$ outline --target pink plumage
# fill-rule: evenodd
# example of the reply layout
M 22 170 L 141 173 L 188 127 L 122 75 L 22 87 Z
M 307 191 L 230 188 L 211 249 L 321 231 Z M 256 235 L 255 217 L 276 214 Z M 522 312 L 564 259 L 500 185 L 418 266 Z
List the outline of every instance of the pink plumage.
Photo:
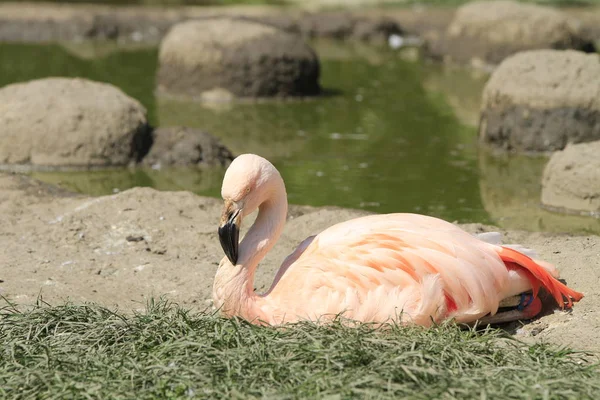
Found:
M 254 273 L 260 261 L 273 246 L 282 232 L 287 212 L 287 198 L 282 178 L 274 166 L 262 157 L 246 154 L 236 158 L 226 172 L 222 189 L 225 205 L 219 230 L 220 239 L 227 256 L 222 261 L 216 274 L 213 292 L 214 304 L 227 316 L 240 316 L 254 323 L 278 324 L 302 320 L 325 321 L 340 314 L 345 318 L 365 322 L 386 322 L 393 320 L 426 326 L 449 319 L 468 323 L 496 313 L 502 301 L 533 289 L 534 298 L 540 286 L 548 290 L 563 308 L 565 298 L 569 307 L 584 296 L 565 286 L 553 276 L 556 272 L 552 265 L 534 260 L 514 249 L 486 242 L 441 219 L 415 214 L 388 214 L 367 216 L 337 224 L 306 240 L 284 261 L 267 293 L 260 295 L 253 291 Z M 242 219 L 259 208 L 258 218 L 239 245 L 237 237 Z

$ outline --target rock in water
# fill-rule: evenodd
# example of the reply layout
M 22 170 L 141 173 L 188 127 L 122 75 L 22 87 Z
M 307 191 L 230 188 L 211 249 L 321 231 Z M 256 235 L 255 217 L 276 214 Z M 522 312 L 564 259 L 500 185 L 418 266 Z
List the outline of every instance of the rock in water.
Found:
M 0 164 L 15 164 L 45 167 L 96 167 L 125 165 L 141 158 L 149 145 L 150 133 L 147 127 L 146 110 L 140 103 L 112 85 L 81 79 L 59 78 L 49 78 L 8 85 L 0 89 Z
M 317 95 L 320 90 L 318 81 L 320 68 L 316 54 L 299 36 L 284 32 L 275 27 L 241 19 L 219 18 L 209 18 L 179 23 L 172 28 L 162 41 L 159 54 L 159 67 L 157 80 L 159 92 L 184 96 L 201 97 L 204 92 L 219 89 L 227 90 L 237 97 L 279 97 Z
M 465 4 L 459 8 L 444 35 L 429 41 L 428 50 L 433 56 L 446 58 L 459 63 L 486 64 L 497 65 L 507 57 L 520 51 L 539 49 L 572 49 L 592 52 L 594 48 L 592 41 L 588 39 L 582 29 L 579 21 L 558 10 L 548 7 L 503 0 L 496 1 L 478 1 Z
M 226 166 L 233 160 L 234 156 L 226 147 L 222 145 L 218 139 L 203 131 L 186 127 L 161 127 L 153 131 L 153 145 L 148 155 L 144 158 L 143 163 L 154 167 L 167 166 L 190 166 L 197 165 L 208 166 L 217 165 Z
M 600 140 L 590 143 L 569 145 L 563 150 L 553 154 L 544 171 L 542 183 L 542 204 L 561 210 L 574 211 L 594 214 L 600 217 Z
M 571 51 L 540 50 L 519 53 L 505 60 L 492 75 L 484 88 L 479 131 L 480 142 L 495 148 L 524 152 L 543 152 L 563 149 L 569 143 L 587 142 L 600 139 L 600 55 Z

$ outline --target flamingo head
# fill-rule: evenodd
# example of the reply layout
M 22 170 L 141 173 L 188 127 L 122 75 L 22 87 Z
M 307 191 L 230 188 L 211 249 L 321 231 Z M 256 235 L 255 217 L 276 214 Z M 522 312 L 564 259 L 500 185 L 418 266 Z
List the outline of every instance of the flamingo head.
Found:
M 222 212 L 218 231 L 221 247 L 232 264 L 236 265 L 238 259 L 239 237 L 239 232 L 243 218 L 253 212 L 264 202 L 268 199 L 273 177 L 281 178 L 274 166 L 264 158 L 253 154 L 244 154 L 235 158 L 226 171 L 223 181 L 221 193 L 225 205 Z

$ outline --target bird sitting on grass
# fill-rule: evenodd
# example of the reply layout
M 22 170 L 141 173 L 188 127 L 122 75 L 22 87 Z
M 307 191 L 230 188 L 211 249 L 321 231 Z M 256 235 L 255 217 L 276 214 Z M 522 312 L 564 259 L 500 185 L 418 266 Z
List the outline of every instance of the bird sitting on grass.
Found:
M 474 236 L 447 221 L 423 215 L 399 213 L 365 216 L 337 224 L 305 240 L 282 263 L 269 290 L 264 295 L 254 292 L 254 276 L 259 263 L 276 243 L 284 227 L 288 207 L 285 185 L 277 169 L 267 160 L 257 155 L 246 154 L 237 157 L 227 169 L 222 186 L 224 206 L 218 231 L 221 245 L 226 255 L 218 266 L 213 289 L 214 304 L 226 317 L 239 316 L 253 323 L 275 325 L 303 320 L 326 322 L 339 315 L 350 320 L 379 323 L 394 322 L 427 326 L 447 320 L 463 323 L 483 322 L 492 324 L 532 318 L 542 310 L 538 292 L 541 286 L 553 297 L 561 308 L 570 307 L 584 295 L 558 281 L 558 273 L 552 265 L 528 256 L 525 248 L 498 245 L 499 234 L 494 233 Z M 258 216 L 240 243 L 238 238 L 242 219 L 258 209 Z M 504 306 L 514 307 L 511 311 L 497 312 Z

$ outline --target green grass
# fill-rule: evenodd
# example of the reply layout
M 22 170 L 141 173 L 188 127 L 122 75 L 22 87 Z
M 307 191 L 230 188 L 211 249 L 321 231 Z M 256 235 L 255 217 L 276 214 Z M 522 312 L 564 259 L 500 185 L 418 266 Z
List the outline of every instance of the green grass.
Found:
M 600 371 L 592 356 L 542 344 L 530 346 L 510 338 L 500 330 L 471 331 L 449 325 L 429 329 L 394 327 L 387 330 L 377 330 L 366 325 L 350 328 L 338 323 L 328 326 L 301 323 L 282 329 L 257 327 L 238 320 L 226 320 L 210 314 L 187 311 L 164 302 L 149 305 L 147 312 L 130 315 L 118 313 L 96 305 L 39 306 L 30 311 L 20 312 L 5 306 L 0 315 L 0 398 L 96 398 L 100 399 L 201 398 L 278 398 L 346 398 L 477 399 L 492 398 L 511 399 L 600 398 Z

